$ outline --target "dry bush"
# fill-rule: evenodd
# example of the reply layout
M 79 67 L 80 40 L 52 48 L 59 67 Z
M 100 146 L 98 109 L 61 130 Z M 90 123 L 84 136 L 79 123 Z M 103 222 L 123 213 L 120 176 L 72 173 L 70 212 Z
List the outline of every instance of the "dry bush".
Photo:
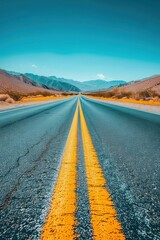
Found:
M 35 95 L 39 95 L 48 96 L 55 95 L 49 92 L 39 92 L 39 94 L 35 94 Z
M 105 92 L 99 91 L 101 92 L 91 93 L 93 94 L 90 93 L 89 95 L 97 97 L 111 97 L 112 94 L 109 94 L 112 92 Z M 86 95 L 87 95 L 87 94 L 86 93 Z
M 112 92 L 106 92 L 105 94 L 105 98 L 106 97 L 110 98 L 114 96 L 114 93 Z
M 91 94 L 92 96 L 103 97 L 104 94 L 101 92 L 98 92 Z
M 141 99 L 153 98 L 158 96 L 158 94 L 154 91 L 150 90 L 146 90 L 144 91 L 138 92 L 138 97 Z
M 35 96 L 41 95 L 42 96 L 55 96 L 55 94 L 51 92 L 47 91 L 35 91 L 37 92 L 33 92 L 32 95 Z
M 9 96 L 14 100 L 16 101 L 20 101 L 25 95 L 26 97 L 26 94 L 21 94 L 17 92 L 8 92 Z
M 120 98 L 118 99 L 123 98 L 129 98 L 133 97 L 133 93 L 131 92 L 115 91 L 114 90 L 112 91 L 114 95 L 112 95 L 116 98 Z
M 14 103 L 16 102 L 11 98 L 9 97 L 5 102 L 13 104 Z
M 118 99 L 125 98 L 123 97 L 129 98 L 133 97 L 133 93 L 131 92 L 119 91 L 119 89 L 117 88 L 114 89 L 110 91 L 102 92 L 97 92 L 93 94 L 90 94 L 90 95 L 99 97 L 114 98 L 120 98 Z
M 160 97 L 158 96 L 157 96 L 153 98 L 153 101 L 158 102 L 160 101 Z
M 29 94 L 21 94 L 17 92 L 11 92 L 9 93 L 10 97 L 14 99 L 16 101 L 20 101 L 23 97 L 36 96 L 40 96 L 38 95 L 44 96 L 48 96 L 55 95 L 49 92 L 43 91 L 45 92 L 41 91 L 35 91 L 37 92 L 32 92 Z
M 70 94 L 66 92 L 62 92 L 61 94 L 62 96 L 66 96 Z
M 9 98 L 11 97 L 7 94 L 0 94 L 0 101 L 5 101 Z
M 0 101 L 3 101 L 9 103 L 13 103 L 16 102 L 12 99 L 14 98 L 12 98 L 7 94 L 0 94 Z

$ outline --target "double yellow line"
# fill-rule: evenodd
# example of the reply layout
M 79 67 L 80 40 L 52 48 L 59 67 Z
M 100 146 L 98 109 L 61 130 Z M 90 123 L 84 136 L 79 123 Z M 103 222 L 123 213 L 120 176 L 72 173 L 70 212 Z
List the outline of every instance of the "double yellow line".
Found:
M 78 111 L 79 109 L 80 117 L 81 127 L 84 152 L 86 173 L 87 177 L 88 192 L 90 205 L 91 217 L 91 221 L 93 229 L 93 239 L 108 240 L 108 239 L 117 240 L 125 239 L 121 225 L 117 219 L 117 214 L 112 200 L 109 193 L 106 188 L 106 181 L 103 172 L 99 163 L 97 154 L 92 141 L 84 116 L 80 102 L 78 102 L 66 145 L 61 167 L 51 202 L 50 210 L 46 219 L 46 222 L 42 230 L 41 240 L 52 240 L 56 239 L 63 240 L 70 240 L 78 238 L 78 236 L 75 232 L 75 229 L 78 223 L 76 219 L 77 199 L 76 189 L 77 185 L 77 174 L 78 152 Z

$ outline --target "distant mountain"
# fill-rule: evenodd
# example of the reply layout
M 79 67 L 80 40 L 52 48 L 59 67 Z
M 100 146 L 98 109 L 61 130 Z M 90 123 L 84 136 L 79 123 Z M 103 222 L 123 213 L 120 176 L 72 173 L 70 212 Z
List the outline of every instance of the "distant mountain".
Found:
M 5 70 L 6 72 L 12 75 L 17 76 L 21 75 L 22 73 L 17 72 L 13 71 L 9 71 Z
M 79 92 L 92 91 L 106 90 L 110 88 L 121 86 L 125 85 L 126 83 L 125 81 L 121 80 L 106 81 L 97 79 L 98 80 L 83 81 L 85 82 L 76 81 L 71 79 L 59 78 L 55 76 L 45 77 L 47 76 L 41 76 L 30 73 L 23 74 L 23 75 L 37 83 L 41 84 L 46 87 L 55 89 L 63 91 L 75 92 Z M 14 72 L 9 72 L 17 76 L 18 75 L 20 75 L 20 73 Z
M 27 77 L 33 80 L 38 83 L 43 84 L 48 87 L 50 88 L 54 88 L 54 89 L 62 91 L 75 92 L 80 92 L 80 89 L 75 86 L 71 84 L 66 82 L 62 82 L 57 79 L 56 80 L 49 77 L 41 76 L 29 73 L 25 73 L 27 74 L 23 74 Z
M 48 77 L 52 79 L 57 79 L 59 81 L 69 83 L 77 87 L 83 91 L 90 91 L 103 90 L 113 87 L 124 85 L 126 84 L 126 82 L 122 80 L 107 81 L 96 79 L 98 80 L 92 80 L 81 82 L 69 79 L 59 78 L 54 77 L 56 76 L 50 76 L 52 77 Z
M 46 89 L 41 85 L 36 83 L 24 76 L 23 75 L 15 76 L 3 70 L 0 70 L 0 94 L 8 94 L 16 100 L 18 100 L 20 96 L 37 95 L 41 94 L 42 95 L 58 94 L 61 92 Z
M 109 88 L 121 86 L 126 84 L 126 82 L 122 80 L 116 80 L 110 81 L 100 80 L 99 79 L 95 80 L 85 81 L 84 83 L 90 86 L 90 91 L 102 90 L 109 89 Z
M 54 76 L 50 76 L 49 78 L 55 80 L 57 80 L 64 83 L 68 83 L 72 85 L 73 85 L 78 88 L 82 91 L 86 91 L 90 89 L 90 85 L 89 84 L 85 84 L 85 82 L 76 81 L 76 80 L 62 78 L 58 78 Z

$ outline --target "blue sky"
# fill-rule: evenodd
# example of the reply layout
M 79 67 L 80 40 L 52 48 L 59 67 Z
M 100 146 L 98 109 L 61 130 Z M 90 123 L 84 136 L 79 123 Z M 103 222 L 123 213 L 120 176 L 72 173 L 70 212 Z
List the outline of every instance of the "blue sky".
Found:
M 81 0 L 77 1 L 73 0 L 5 0 L 0 0 L 0 27 L 1 31 L 0 46 L 0 68 L 22 72 L 31 72 L 43 75 L 55 75 L 61 77 L 76 79 L 81 81 L 100 78 L 108 80 L 115 79 L 121 79 L 129 81 L 160 73 L 160 0 L 150 0 Z

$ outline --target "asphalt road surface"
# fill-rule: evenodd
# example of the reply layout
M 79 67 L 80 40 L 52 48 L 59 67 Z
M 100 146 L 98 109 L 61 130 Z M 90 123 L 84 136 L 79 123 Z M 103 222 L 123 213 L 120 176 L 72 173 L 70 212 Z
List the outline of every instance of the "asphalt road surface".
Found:
M 58 239 L 62 240 L 77 239 L 92 239 L 117 240 L 121 239 L 136 240 L 160 240 L 160 116 L 102 102 L 98 100 L 81 97 L 73 97 L 62 100 L 35 106 L 9 110 L 0 112 L 0 240 L 13 239 L 17 240 Z

